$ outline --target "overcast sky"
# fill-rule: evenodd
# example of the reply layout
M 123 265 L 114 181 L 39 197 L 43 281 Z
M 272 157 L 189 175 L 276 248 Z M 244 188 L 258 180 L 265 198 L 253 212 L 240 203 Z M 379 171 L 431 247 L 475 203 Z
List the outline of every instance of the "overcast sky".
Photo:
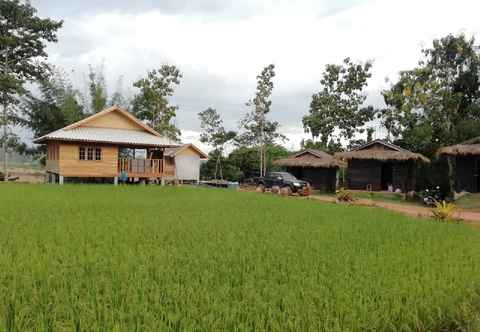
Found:
M 133 93 L 132 82 L 164 63 L 174 64 L 180 68 L 184 76 L 181 85 L 172 101 L 180 107 L 176 123 L 184 131 L 184 141 L 195 141 L 199 128 L 197 113 L 210 106 L 216 108 L 222 115 L 228 128 L 235 129 L 241 116 L 247 111 L 245 103 L 255 93 L 255 78 L 265 65 L 272 63 L 277 65 L 271 117 L 281 123 L 283 132 L 290 138 L 287 147 L 296 149 L 301 138 L 305 136 L 301 123 L 302 116 L 307 113 L 312 93 L 319 90 L 319 79 L 326 63 L 338 63 L 348 56 L 357 61 L 374 60 L 373 75 L 369 82 L 367 103 L 381 106 L 380 90 L 389 86 L 385 79 L 395 80 L 398 71 L 411 68 L 419 61 L 421 47 L 430 45 L 432 40 L 450 33 L 463 33 L 480 38 L 480 1 L 474 0 L 256 0 L 72 0 L 68 1 L 48 0 L 31 0 L 41 15 L 65 20 L 58 43 L 49 47 L 50 61 L 73 73 L 74 79 L 80 83 L 90 64 L 97 65 L 104 62 L 109 92 L 114 92 L 118 78 L 122 75 L 126 94 Z

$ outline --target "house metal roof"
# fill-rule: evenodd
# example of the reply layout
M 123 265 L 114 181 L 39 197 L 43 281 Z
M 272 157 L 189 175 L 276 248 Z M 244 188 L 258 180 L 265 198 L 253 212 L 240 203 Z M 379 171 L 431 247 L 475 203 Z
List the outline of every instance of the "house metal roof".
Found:
M 34 140 L 34 143 L 42 143 L 49 140 L 84 142 L 106 143 L 150 147 L 178 147 L 180 143 L 163 136 L 157 136 L 145 131 L 141 131 L 124 129 L 108 128 L 86 127 L 79 127 L 68 129 L 68 127 L 53 132 Z
M 169 157 L 173 157 L 185 149 L 191 148 L 192 149 L 198 153 L 201 159 L 208 159 L 208 155 L 199 149 L 199 148 L 192 144 L 183 144 L 185 145 L 165 149 L 164 155 Z

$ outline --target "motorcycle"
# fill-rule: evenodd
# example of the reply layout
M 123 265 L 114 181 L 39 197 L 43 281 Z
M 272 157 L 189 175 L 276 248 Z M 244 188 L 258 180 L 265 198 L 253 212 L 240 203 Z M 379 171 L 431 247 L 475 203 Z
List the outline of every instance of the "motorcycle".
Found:
M 437 203 L 442 201 L 445 200 L 445 196 L 442 193 L 439 186 L 438 186 L 434 189 L 425 189 L 420 195 L 425 205 L 430 206 L 435 206 L 436 204 Z

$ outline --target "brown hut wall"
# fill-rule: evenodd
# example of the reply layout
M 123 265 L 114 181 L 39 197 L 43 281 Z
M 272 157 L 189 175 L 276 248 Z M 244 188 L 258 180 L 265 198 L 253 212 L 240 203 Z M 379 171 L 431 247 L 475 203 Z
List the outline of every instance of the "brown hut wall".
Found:
M 478 192 L 479 190 L 477 180 L 478 182 L 477 168 L 479 163 L 478 161 L 478 157 L 472 156 L 458 156 L 456 159 L 456 191 L 459 192 L 463 191 L 474 192 Z
M 372 189 L 376 191 L 381 190 L 381 177 L 382 163 L 378 161 L 372 160 L 365 160 L 353 159 L 348 162 L 347 179 L 348 188 L 356 190 L 366 190 L 368 185 L 372 185 Z
M 401 189 L 402 193 L 405 189 L 407 191 L 414 190 L 416 185 L 415 176 L 415 164 L 411 162 L 397 162 L 393 164 L 393 190 Z
M 332 192 L 335 191 L 336 182 L 336 178 L 337 168 L 327 168 L 295 167 L 290 167 L 286 170 L 295 176 L 299 179 L 309 182 L 312 187 L 317 190 Z

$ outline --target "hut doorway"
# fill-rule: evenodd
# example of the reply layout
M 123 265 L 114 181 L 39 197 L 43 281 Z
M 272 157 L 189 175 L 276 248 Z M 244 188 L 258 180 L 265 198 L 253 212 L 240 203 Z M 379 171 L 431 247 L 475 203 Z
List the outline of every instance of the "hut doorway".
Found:
M 381 172 L 381 190 L 385 191 L 389 190 L 389 186 L 393 185 L 393 167 L 392 163 L 382 163 Z

